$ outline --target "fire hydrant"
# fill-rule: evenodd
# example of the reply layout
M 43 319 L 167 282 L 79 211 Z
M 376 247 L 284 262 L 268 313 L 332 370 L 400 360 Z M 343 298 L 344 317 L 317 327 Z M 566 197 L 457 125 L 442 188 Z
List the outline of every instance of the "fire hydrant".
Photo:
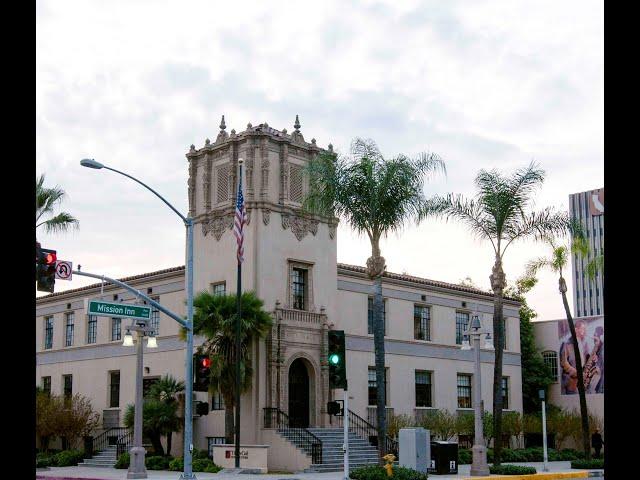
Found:
M 390 453 L 386 455 L 382 458 L 387 462 L 383 467 L 386 471 L 387 472 L 387 476 L 392 477 L 393 475 L 393 463 L 396 459 L 395 455 L 394 455 Z

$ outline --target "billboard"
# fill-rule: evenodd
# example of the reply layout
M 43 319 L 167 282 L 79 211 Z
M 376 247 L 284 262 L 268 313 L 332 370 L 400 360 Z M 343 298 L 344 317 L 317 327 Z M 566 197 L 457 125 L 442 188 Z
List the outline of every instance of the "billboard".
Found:
M 589 208 L 591 216 L 595 216 L 604 214 L 604 188 L 603 188 L 589 192 Z
M 578 317 L 573 320 L 583 367 L 583 374 L 586 394 L 604 394 L 604 316 L 594 316 L 592 317 Z M 559 360 L 561 371 L 561 395 L 567 395 L 578 394 L 577 383 L 576 359 L 570 331 L 567 319 L 558 322 L 559 354 Z

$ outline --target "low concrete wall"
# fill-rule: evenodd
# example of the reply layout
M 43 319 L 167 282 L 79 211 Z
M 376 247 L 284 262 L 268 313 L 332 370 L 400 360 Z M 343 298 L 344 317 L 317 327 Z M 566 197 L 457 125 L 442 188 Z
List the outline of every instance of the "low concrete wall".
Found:
M 267 473 L 269 445 L 244 445 L 240 444 L 240 468 L 258 469 L 263 473 Z M 224 468 L 235 468 L 235 445 L 230 444 L 213 445 L 213 460 L 215 464 Z
M 311 458 L 298 449 L 296 446 L 290 443 L 282 437 L 275 430 L 265 429 L 262 432 L 262 441 L 270 446 L 268 461 L 268 467 L 269 471 L 290 472 L 298 472 L 310 467 L 311 463 Z

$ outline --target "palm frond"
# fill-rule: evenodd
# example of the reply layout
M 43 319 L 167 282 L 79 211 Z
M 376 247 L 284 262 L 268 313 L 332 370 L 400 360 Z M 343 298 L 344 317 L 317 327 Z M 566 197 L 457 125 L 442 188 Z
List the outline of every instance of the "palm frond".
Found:
M 540 257 L 530 261 L 526 263 L 525 268 L 525 275 L 528 277 L 535 277 L 539 271 L 545 268 L 553 268 L 552 262 L 546 257 Z
M 71 228 L 78 229 L 79 227 L 79 221 L 74 217 L 68 213 L 62 212 L 54 217 L 48 220 L 36 225 L 36 228 L 44 224 L 45 230 L 48 233 L 52 233 L 63 232 L 67 231 Z
M 556 212 L 553 208 L 549 207 L 537 212 L 532 212 L 519 218 L 519 221 L 508 226 L 503 233 L 506 241 L 503 251 L 504 252 L 509 245 L 516 240 L 531 239 L 538 241 L 543 241 L 566 233 L 569 221 L 568 216 L 565 212 Z
M 594 258 L 589 261 L 586 266 L 586 270 L 587 274 L 590 279 L 595 279 L 597 272 L 604 272 L 604 253 L 601 253 Z

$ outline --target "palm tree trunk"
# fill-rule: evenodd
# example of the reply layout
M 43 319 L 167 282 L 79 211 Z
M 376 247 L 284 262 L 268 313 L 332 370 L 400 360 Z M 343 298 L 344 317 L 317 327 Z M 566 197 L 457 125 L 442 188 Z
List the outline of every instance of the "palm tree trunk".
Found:
M 383 277 L 379 276 L 374 279 L 373 317 L 374 337 L 374 343 L 377 391 L 376 396 L 378 445 L 379 461 L 383 463 L 381 458 L 385 456 L 386 424 L 386 407 L 385 363 L 384 332 L 383 314 L 382 279 Z
M 589 426 L 588 411 L 586 401 L 583 372 L 583 366 L 573 320 L 569 307 L 566 295 L 567 287 L 564 279 L 561 275 L 559 281 L 560 290 L 571 335 L 575 358 L 576 359 L 577 381 L 581 417 L 583 444 L 583 449 L 587 460 L 591 459 L 591 451 L 589 439 Z
M 496 260 L 490 278 L 491 283 L 494 294 L 494 313 L 493 317 L 494 349 L 495 356 L 494 367 L 493 398 L 493 427 L 494 449 L 494 465 L 498 466 L 501 462 L 502 436 L 502 409 L 503 405 L 502 390 L 503 352 L 504 347 L 503 300 L 503 292 L 506 282 L 505 275 L 503 270 L 500 256 L 496 254 Z
M 164 456 L 164 450 L 162 446 L 160 435 L 161 434 L 152 434 L 154 435 L 149 435 L 149 440 L 150 438 L 154 451 L 154 455 L 159 456 Z
M 167 456 L 169 456 L 171 455 L 172 437 L 172 433 L 170 430 L 167 434 L 167 453 L 166 451 Z
M 233 444 L 235 440 L 234 438 L 235 434 L 234 413 L 234 408 L 233 403 L 234 399 L 232 395 L 223 395 L 225 404 L 225 443 L 229 444 Z

